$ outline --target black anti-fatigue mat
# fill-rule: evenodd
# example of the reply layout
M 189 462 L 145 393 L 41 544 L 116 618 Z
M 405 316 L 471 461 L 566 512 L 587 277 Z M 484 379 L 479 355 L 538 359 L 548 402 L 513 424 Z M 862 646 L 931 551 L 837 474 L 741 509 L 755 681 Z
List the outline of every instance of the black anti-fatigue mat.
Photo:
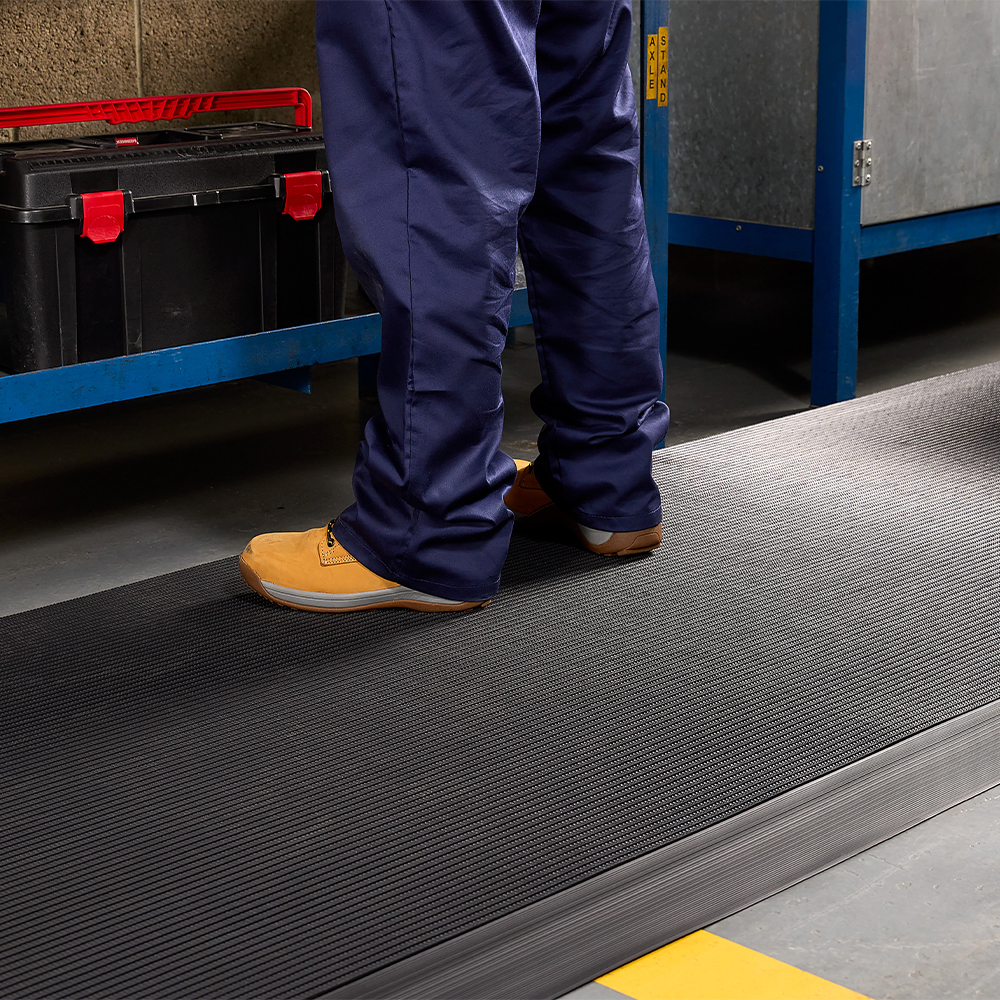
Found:
M 515 542 L 498 599 L 484 611 L 452 617 L 390 611 L 340 616 L 302 614 L 267 605 L 243 586 L 229 560 L 0 620 L 3 722 L 0 731 L 0 995 L 7 997 L 311 997 L 695 832 L 999 696 L 1000 366 L 990 366 L 667 450 L 655 459 L 666 509 L 663 549 L 647 558 L 611 561 L 540 542 Z

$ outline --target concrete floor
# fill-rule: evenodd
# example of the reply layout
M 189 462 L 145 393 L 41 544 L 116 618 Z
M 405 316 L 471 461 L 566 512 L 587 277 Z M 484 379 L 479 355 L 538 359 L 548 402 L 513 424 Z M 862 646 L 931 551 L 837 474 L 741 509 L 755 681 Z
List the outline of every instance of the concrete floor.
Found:
M 0 616 L 235 554 L 258 531 L 311 528 L 328 520 L 351 501 L 350 474 L 359 435 L 370 411 L 357 398 L 355 361 L 317 368 L 311 396 L 250 380 L 0 427 Z M 1000 997 L 1000 899 L 995 859 L 1000 855 L 1000 797 L 989 793 L 723 922 L 712 930 L 873 997 Z M 674 247 L 671 256 L 667 398 L 674 415 L 668 446 L 795 412 L 808 406 L 810 271 L 809 265 Z M 864 394 L 1000 359 L 1000 241 L 987 239 L 866 262 L 862 272 L 858 393 Z M 505 354 L 505 451 L 516 457 L 533 458 L 538 424 L 526 400 L 539 375 L 529 328 Z
M 995 788 L 859 855 L 712 926 L 710 931 L 873 998 L 1000 998 L 1000 795 Z

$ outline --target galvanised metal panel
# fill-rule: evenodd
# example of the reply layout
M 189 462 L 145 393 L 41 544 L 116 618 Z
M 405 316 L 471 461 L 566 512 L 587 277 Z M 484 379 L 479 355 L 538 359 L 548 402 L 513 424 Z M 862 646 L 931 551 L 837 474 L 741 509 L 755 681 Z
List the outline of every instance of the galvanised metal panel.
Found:
M 1000 202 L 1000 4 L 993 0 L 869 0 L 864 137 L 873 140 L 872 183 L 862 191 L 862 223 L 866 225 L 906 219 Z
M 814 200 L 819 18 L 819 0 L 672 0 L 670 30 L 670 116 L 671 148 L 669 208 L 670 212 L 805 228 L 813 226 Z
M 637 110 L 641 113 L 643 97 L 644 68 L 645 48 L 641 19 L 641 4 L 636 0 L 633 4 L 631 38 L 628 62 L 634 89 Z

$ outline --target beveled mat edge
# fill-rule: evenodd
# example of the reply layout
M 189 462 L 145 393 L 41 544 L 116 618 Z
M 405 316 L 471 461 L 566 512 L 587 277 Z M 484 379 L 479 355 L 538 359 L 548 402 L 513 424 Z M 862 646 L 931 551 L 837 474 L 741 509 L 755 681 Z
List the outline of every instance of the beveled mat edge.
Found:
M 864 850 L 1000 783 L 1000 700 L 936 726 L 704 830 L 603 873 L 587 881 L 325 993 L 323 997 L 445 1000 L 554 998 L 686 934 L 724 918 Z

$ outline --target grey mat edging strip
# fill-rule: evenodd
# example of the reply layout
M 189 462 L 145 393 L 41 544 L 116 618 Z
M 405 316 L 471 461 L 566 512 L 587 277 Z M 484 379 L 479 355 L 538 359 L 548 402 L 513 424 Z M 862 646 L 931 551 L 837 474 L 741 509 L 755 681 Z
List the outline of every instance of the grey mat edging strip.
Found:
M 445 1000 L 554 998 L 621 965 L 786 888 L 1000 783 L 1000 701 L 996 701 L 918 734 L 819 779 L 545 899 L 328 992 L 322 997 Z

